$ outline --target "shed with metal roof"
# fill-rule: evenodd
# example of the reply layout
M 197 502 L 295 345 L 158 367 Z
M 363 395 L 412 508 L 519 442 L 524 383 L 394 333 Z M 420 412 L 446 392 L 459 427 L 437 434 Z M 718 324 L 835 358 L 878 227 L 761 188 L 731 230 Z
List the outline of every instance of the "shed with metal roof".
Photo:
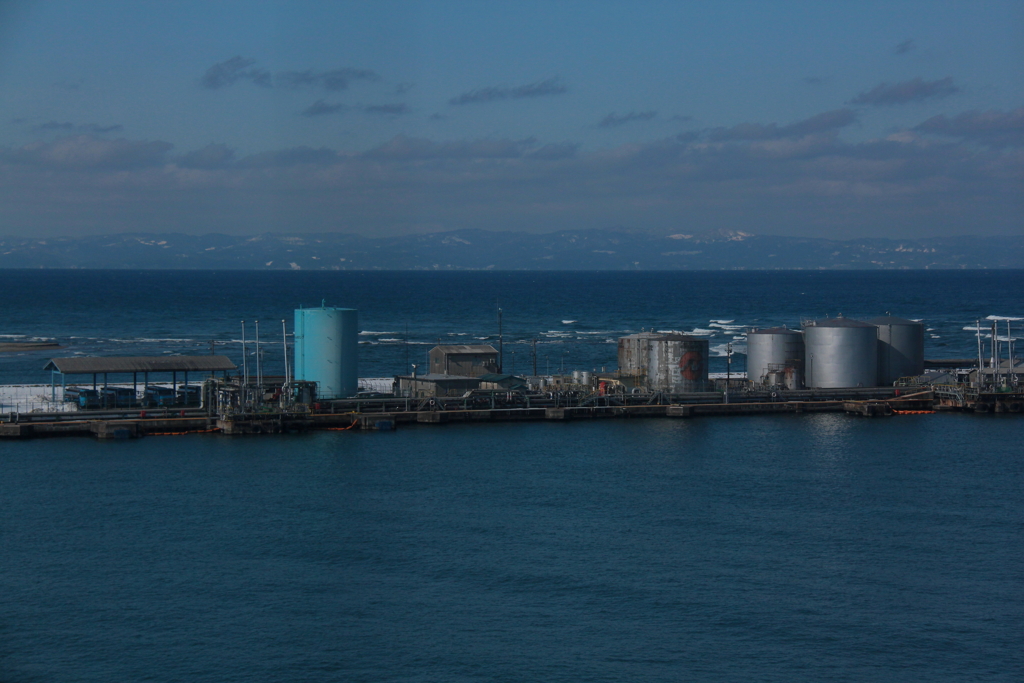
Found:
M 429 351 L 429 370 L 431 374 L 456 375 L 471 377 L 478 377 L 484 374 L 495 373 L 499 372 L 499 353 L 493 346 L 485 344 L 479 345 L 437 345 Z
M 150 373 L 170 374 L 173 387 L 177 388 L 179 372 L 183 373 L 183 384 L 188 385 L 188 373 L 201 373 L 228 372 L 238 368 L 228 357 L 221 355 L 205 355 L 199 356 L 115 357 L 73 357 L 53 358 L 44 366 L 44 370 L 51 370 L 51 397 L 55 397 L 56 379 L 60 375 L 62 386 L 66 385 L 66 375 L 92 375 L 93 389 L 97 388 L 99 375 L 103 375 L 103 387 L 108 384 L 109 374 L 131 374 L 133 387 L 137 388 L 139 372 L 143 374 L 144 385 L 148 386 Z

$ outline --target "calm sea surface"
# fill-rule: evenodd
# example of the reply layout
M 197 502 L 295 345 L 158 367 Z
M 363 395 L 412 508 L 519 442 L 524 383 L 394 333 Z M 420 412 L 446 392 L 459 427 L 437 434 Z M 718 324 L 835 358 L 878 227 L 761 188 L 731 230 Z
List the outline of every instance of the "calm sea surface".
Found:
M 321 433 L 272 437 L 179 436 L 107 443 L 72 438 L 0 443 L 0 681 L 873 681 L 1020 681 L 1024 674 L 1024 464 L 1020 416 L 929 415 L 868 419 L 820 415 L 405 428 L 389 433 Z M 536 337 L 539 369 L 614 367 L 615 336 L 644 328 L 690 331 L 742 347 L 743 326 L 789 324 L 830 313 L 863 318 L 888 312 L 925 321 L 929 358 L 975 355 L 974 321 L 990 315 L 1024 317 L 1023 272 L 889 273 L 213 273 L 1 271 L 3 340 L 54 338 L 68 346 L 61 354 L 154 355 L 218 350 L 240 360 L 240 320 L 259 320 L 268 340 L 298 304 L 356 306 L 362 322 L 361 375 L 399 373 L 438 341 L 494 341 L 499 304 L 520 372 Z M 0 383 L 48 381 L 40 369 L 50 354 L 2 354 Z

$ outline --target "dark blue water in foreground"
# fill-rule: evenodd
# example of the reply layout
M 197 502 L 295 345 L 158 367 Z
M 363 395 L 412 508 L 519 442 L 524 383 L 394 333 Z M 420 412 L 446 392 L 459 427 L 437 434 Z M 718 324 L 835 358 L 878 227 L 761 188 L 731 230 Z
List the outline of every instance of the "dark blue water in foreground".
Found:
M 1020 681 L 1024 676 L 1024 471 L 1020 415 L 928 415 L 870 419 L 823 415 L 409 427 L 388 433 L 333 432 L 275 437 L 180 436 L 107 443 L 72 438 L 0 443 L 0 683 L 98 681 Z M 494 340 L 496 300 L 514 342 L 539 338 L 539 362 L 581 369 L 614 365 L 614 336 L 643 328 L 697 331 L 717 346 L 742 342 L 742 326 L 789 323 L 826 314 L 866 317 L 889 312 L 926 321 L 928 357 L 970 357 L 977 341 L 968 327 L 989 315 L 1022 317 L 1024 273 L 537 273 L 89 273 L 0 271 L 4 313 L 5 339 L 57 338 L 69 354 L 146 355 L 208 352 L 210 338 L 237 357 L 238 320 L 289 318 L 296 303 L 350 305 L 361 309 L 363 376 L 394 374 L 437 341 Z M 49 380 L 39 370 L 50 354 L 0 354 L 0 383 Z
M 876 420 L 833 415 L 411 428 L 392 433 L 332 433 L 264 438 L 151 437 L 139 442 L 37 441 L 3 446 L 0 486 L 0 681 L 964 681 L 1019 681 L 1024 668 L 1020 634 L 1024 633 L 1024 488 L 1019 417 L 915 416 Z

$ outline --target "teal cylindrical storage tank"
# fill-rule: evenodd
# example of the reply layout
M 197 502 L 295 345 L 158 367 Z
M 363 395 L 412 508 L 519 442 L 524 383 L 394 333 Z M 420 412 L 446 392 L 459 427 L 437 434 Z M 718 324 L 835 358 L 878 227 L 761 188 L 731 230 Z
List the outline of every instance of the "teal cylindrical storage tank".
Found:
M 295 346 L 295 379 L 318 382 L 318 397 L 326 399 L 354 396 L 358 390 L 358 326 L 356 309 L 322 307 L 307 309 L 296 309 L 294 330 Z

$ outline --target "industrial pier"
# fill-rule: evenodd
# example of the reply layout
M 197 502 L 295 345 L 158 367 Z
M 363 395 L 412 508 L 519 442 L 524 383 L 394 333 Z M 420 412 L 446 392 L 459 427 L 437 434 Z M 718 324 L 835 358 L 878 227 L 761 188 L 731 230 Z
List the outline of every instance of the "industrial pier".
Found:
M 626 394 L 622 398 L 569 396 L 568 392 L 554 396 L 496 392 L 489 397 L 478 396 L 464 399 L 400 399 L 394 398 L 342 399 L 289 409 L 215 412 L 208 409 L 119 411 L 113 412 L 25 413 L 0 424 L 0 437 L 17 438 L 70 435 L 90 435 L 102 439 L 215 432 L 226 434 L 274 434 L 315 430 L 338 430 L 357 429 L 390 430 L 401 424 L 438 424 L 468 422 L 551 420 L 555 421 L 650 417 L 684 418 L 701 416 L 858 411 L 867 414 L 893 414 L 898 411 L 931 410 L 932 398 L 924 395 L 896 396 L 897 389 L 873 388 L 838 392 L 762 392 L 733 397 L 732 403 L 724 403 L 722 393 L 708 392 L 674 396 L 651 394 Z M 851 408 L 851 406 L 889 406 L 884 410 Z
M 359 392 L 356 310 L 323 306 L 295 310 L 293 362 L 289 363 L 287 325 L 281 320 L 281 342 L 265 342 L 257 324 L 251 340 L 243 322 L 241 368 L 225 356 L 54 358 L 48 363 L 51 405 L 63 410 L 0 413 L 0 439 L 83 434 L 106 440 L 195 433 L 268 434 L 315 430 L 390 430 L 405 424 L 539 420 L 554 421 L 647 417 L 681 418 L 711 416 L 824 412 L 840 412 L 871 417 L 957 410 L 981 413 L 1023 413 L 1024 394 L 1017 378 L 1024 370 L 1015 356 L 1009 322 L 1004 339 L 993 324 L 987 351 L 978 325 L 978 361 L 925 362 L 923 323 L 887 315 L 867 321 L 838 318 L 803 321 L 800 329 L 776 328 L 747 330 L 747 373 L 709 375 L 709 340 L 687 335 L 644 332 L 619 338 L 617 372 L 523 377 L 503 373 L 501 345 L 438 345 L 429 352 L 428 373 L 394 376 L 389 391 Z M 280 343 L 285 350 L 284 376 L 267 376 L 261 362 L 260 344 Z M 68 378 L 85 375 L 87 381 L 68 384 Z M 248 358 L 255 347 L 255 363 Z

